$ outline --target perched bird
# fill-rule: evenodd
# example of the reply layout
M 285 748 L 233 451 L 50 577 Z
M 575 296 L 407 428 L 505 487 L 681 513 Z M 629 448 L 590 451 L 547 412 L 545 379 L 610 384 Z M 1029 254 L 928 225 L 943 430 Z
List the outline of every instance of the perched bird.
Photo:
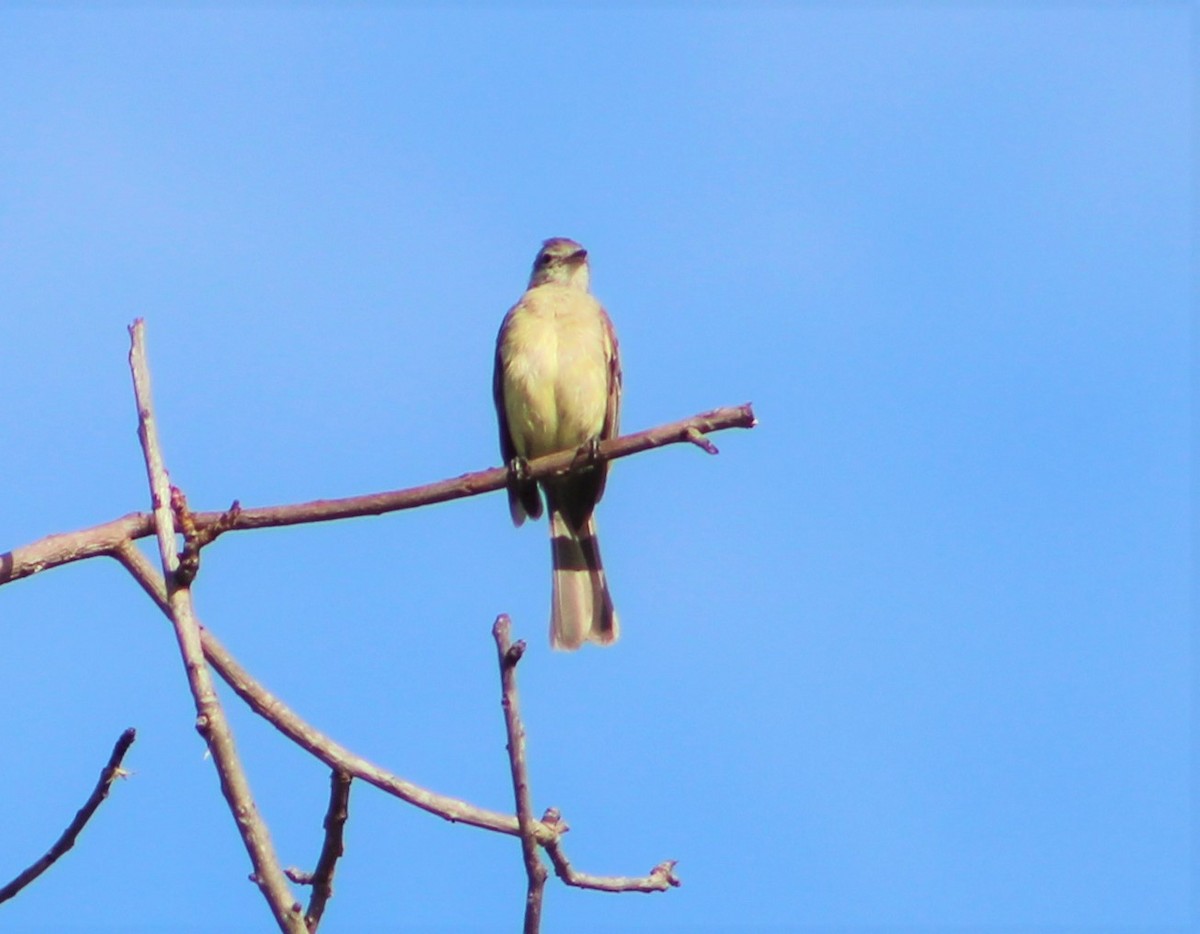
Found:
M 527 518 L 539 519 L 543 506 L 536 483 L 523 476 L 526 460 L 553 453 L 585 448 L 617 435 L 621 395 L 621 375 L 617 339 L 608 315 L 590 291 L 587 250 L 571 239 L 555 238 L 545 241 L 534 262 L 527 290 L 504 318 L 497 340 L 493 386 L 502 455 L 510 467 L 509 504 L 515 526 Z M 550 638 L 553 648 L 575 650 L 588 640 L 605 646 L 617 640 L 619 628 L 601 560 L 592 511 L 604 492 L 608 463 L 581 457 L 582 464 L 564 476 L 542 480 L 550 522 L 553 574 Z

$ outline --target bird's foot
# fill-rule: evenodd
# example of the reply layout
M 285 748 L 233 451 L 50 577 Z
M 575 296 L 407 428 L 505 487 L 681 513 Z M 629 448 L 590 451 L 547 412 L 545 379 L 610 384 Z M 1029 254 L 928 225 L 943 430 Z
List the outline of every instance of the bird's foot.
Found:
M 594 436 L 578 448 L 570 468 L 572 471 L 593 466 L 600 462 L 599 451 L 600 439 Z
M 524 457 L 516 456 L 507 464 L 509 486 L 515 488 L 525 485 L 529 482 L 529 463 Z

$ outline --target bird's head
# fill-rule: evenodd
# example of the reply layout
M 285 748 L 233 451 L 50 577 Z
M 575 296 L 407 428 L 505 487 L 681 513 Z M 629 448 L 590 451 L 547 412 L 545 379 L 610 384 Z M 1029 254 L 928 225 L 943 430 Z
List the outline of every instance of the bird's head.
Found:
M 587 292 L 589 286 L 589 269 L 586 250 L 578 243 L 567 238 L 553 238 L 545 241 L 535 259 L 529 283 L 530 288 L 548 283 L 556 283 L 573 286 Z

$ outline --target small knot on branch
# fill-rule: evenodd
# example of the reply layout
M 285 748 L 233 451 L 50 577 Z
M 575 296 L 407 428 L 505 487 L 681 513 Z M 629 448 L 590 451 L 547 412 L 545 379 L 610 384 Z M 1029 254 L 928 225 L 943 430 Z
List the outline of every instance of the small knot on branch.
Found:
M 201 529 L 197 538 L 200 548 L 210 543 L 223 533 L 236 527 L 237 522 L 240 517 L 242 510 L 239 500 L 234 500 L 229 508 L 220 515 L 215 521 Z
M 690 442 L 699 447 L 707 453 L 711 455 L 715 455 L 719 453 L 719 449 L 704 435 L 699 430 L 693 426 L 688 426 L 684 432 L 685 439 Z
M 556 808 L 550 806 L 544 813 L 541 818 L 541 823 L 557 834 L 560 835 L 569 831 L 570 827 L 562 818 L 560 811 Z
M 519 640 L 507 648 L 504 657 L 505 665 L 511 667 L 516 665 L 522 657 L 526 649 L 526 644 L 524 640 Z
M 675 860 L 665 860 L 653 868 L 650 873 L 651 878 L 663 880 L 672 887 L 677 887 L 681 886 L 682 882 L 676 875 L 674 871 L 677 861 Z
M 188 587 L 198 574 L 200 560 L 200 542 L 194 518 L 189 508 L 185 493 L 173 484 L 170 488 L 170 503 L 176 526 L 184 537 L 183 551 L 178 554 L 178 567 L 175 573 L 176 584 L 180 587 Z
M 186 496 L 180 488 L 171 486 L 171 506 L 177 528 L 184 537 L 183 551 L 178 554 L 179 564 L 175 577 L 179 586 L 186 587 L 194 580 L 199 571 L 201 550 L 223 533 L 235 527 L 241 512 L 240 501 L 234 500 L 229 509 L 219 515 L 216 520 L 202 527 L 198 526 L 194 515 L 189 507 Z
M 523 640 L 519 640 L 515 643 L 511 643 L 511 620 L 507 614 L 499 614 L 495 620 L 492 631 L 493 637 L 496 642 L 499 654 L 502 672 L 513 669 L 526 650 L 526 644 Z M 507 688 L 504 693 L 505 702 L 508 702 L 510 692 Z

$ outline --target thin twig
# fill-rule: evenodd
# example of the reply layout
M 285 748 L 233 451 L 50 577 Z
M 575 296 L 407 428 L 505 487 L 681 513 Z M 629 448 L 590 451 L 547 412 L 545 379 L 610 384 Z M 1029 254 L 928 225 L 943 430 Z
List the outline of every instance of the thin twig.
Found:
M 500 467 L 403 490 L 304 503 L 191 514 L 197 531 L 202 534 L 215 525 L 221 533 L 383 514 L 476 495 L 503 489 L 508 481 L 508 468 Z M 73 532 L 52 535 L 0 555 L 0 585 L 72 562 L 115 553 L 125 539 L 136 539 L 155 534 L 153 516 L 143 513 L 132 513 L 103 524 Z M 726 407 L 600 443 L 595 456 L 602 460 L 611 460 L 674 443 L 698 443 L 697 435 L 733 428 L 753 428 L 757 422 L 750 404 Z M 529 478 L 537 479 L 569 470 L 577 452 L 569 451 L 529 461 Z
M 121 767 L 122 760 L 136 737 L 136 729 L 130 728 L 123 732 L 116 742 L 107 763 L 101 772 L 98 782 L 85 803 L 59 838 L 43 856 L 0 889 L 0 903 L 9 900 L 41 875 L 64 854 L 73 847 L 79 834 L 108 795 L 114 779 L 125 774 Z
M 344 853 L 344 826 L 348 816 L 348 803 L 352 777 L 347 773 L 335 769 L 331 774 L 331 785 L 330 800 L 324 823 L 325 836 L 320 856 L 313 873 L 294 868 L 285 869 L 285 875 L 296 884 L 309 886 L 313 889 L 305 919 L 310 934 L 318 929 L 327 902 L 333 895 L 332 881 L 337 861 Z
M 131 342 L 130 363 L 138 412 L 139 430 L 151 493 L 168 606 L 197 712 L 196 726 L 208 746 L 218 772 L 221 788 L 236 822 L 254 868 L 254 878 L 282 931 L 303 934 L 306 930 L 298 905 L 289 889 L 271 843 L 267 827 L 259 815 L 235 747 L 232 732 L 216 694 L 201 643 L 199 627 L 194 616 L 189 583 L 178 575 L 179 557 L 175 550 L 175 521 L 172 509 L 171 487 L 158 441 L 144 337 L 144 322 L 139 318 L 130 328 Z
M 544 846 L 558 876 L 565 884 L 581 888 L 610 892 L 661 892 L 682 884 L 674 871 L 677 861 L 667 860 L 655 866 L 646 877 L 614 877 L 598 876 L 576 871 L 571 865 L 562 849 L 560 840 L 557 838 Z M 544 815 L 542 823 L 555 823 Z
M 308 883 L 313 887 L 305 919 L 309 931 L 314 932 L 318 929 L 326 904 L 333 894 L 332 882 L 338 860 L 344 853 L 344 827 L 348 817 L 348 805 L 352 778 L 348 773 L 334 769 L 331 774 L 330 800 L 324 823 L 325 836 L 321 853 Z
M 539 856 L 536 826 L 538 822 L 533 814 L 527 764 L 524 726 L 521 721 L 516 676 L 516 666 L 526 649 L 523 641 L 511 643 L 511 624 L 508 616 L 503 614 L 497 617 L 493 627 L 493 636 L 496 641 L 502 689 L 502 706 L 504 713 L 509 757 L 523 857 L 527 876 L 527 887 L 523 934 L 539 934 L 544 889 L 548 873 Z

